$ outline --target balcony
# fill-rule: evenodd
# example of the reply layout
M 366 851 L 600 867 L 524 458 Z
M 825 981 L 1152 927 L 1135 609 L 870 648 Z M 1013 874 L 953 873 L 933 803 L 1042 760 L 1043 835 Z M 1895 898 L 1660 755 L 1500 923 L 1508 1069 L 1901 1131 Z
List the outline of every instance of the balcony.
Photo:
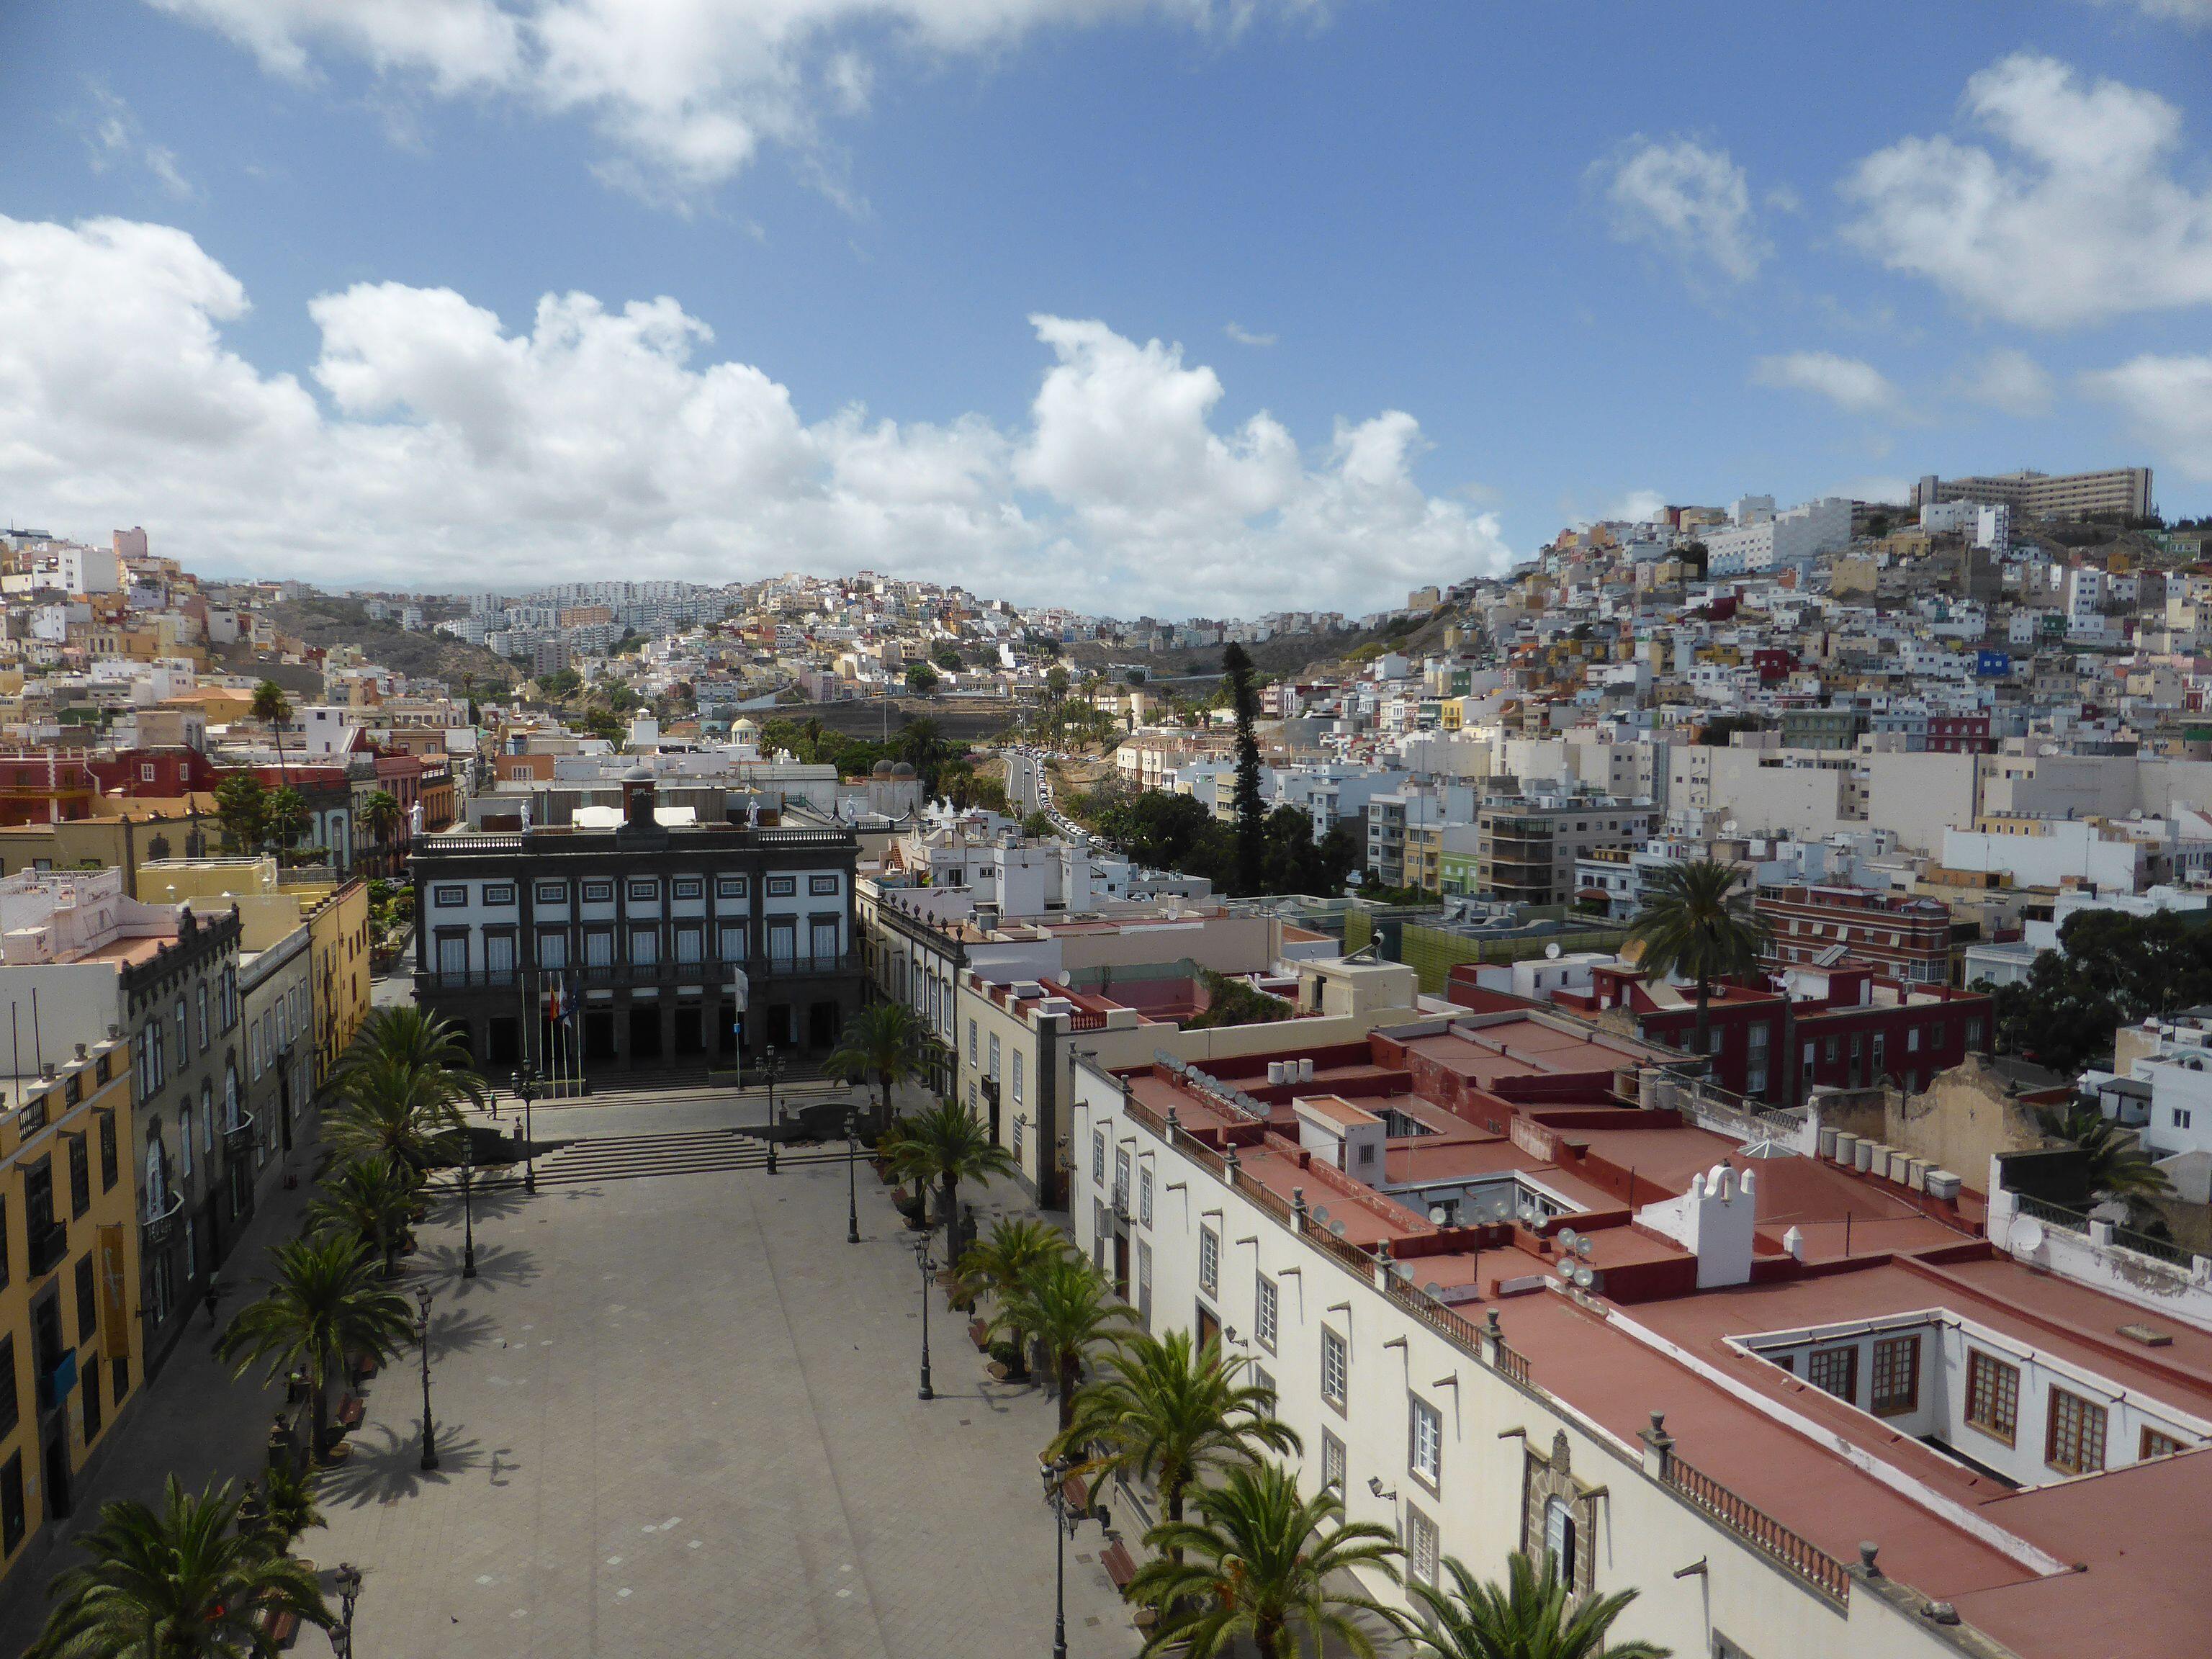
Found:
M 544 991 L 562 977 L 588 987 L 649 986 L 690 983 L 726 985 L 734 969 L 741 969 L 750 979 L 859 973 L 863 963 L 857 951 L 749 957 L 736 963 L 715 960 L 592 963 L 561 969 L 426 969 L 413 975 L 417 993 Z
M 160 1214 L 142 1219 L 142 1251 L 158 1251 L 167 1247 L 174 1237 L 184 1206 L 183 1194 L 179 1192 L 173 1196 L 165 1209 Z
M 237 1122 L 226 1127 L 223 1133 L 224 1147 L 227 1158 L 233 1162 L 243 1161 L 249 1158 L 254 1145 L 256 1119 L 252 1114 L 241 1113 Z
M 68 1247 L 66 1224 L 59 1219 L 52 1220 L 43 1231 L 33 1231 L 28 1240 L 28 1273 L 35 1279 L 52 1271 L 66 1257 Z

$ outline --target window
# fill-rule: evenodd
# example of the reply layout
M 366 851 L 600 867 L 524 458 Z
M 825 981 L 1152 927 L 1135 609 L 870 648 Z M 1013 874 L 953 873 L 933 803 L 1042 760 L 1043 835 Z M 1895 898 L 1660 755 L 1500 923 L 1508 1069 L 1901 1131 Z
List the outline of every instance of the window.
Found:
M 20 1415 L 13 1339 L 12 1335 L 0 1335 L 0 1440 L 3 1440 L 16 1426 Z
M 564 970 L 568 964 L 568 934 L 563 931 L 546 928 L 537 935 L 537 964 L 541 969 Z
M 794 896 L 797 890 L 796 878 L 793 876 L 770 876 L 766 878 L 765 890 L 769 896 Z
M 1152 1250 L 1149 1243 L 1139 1240 L 1137 1251 L 1138 1287 L 1137 1310 L 1142 1327 L 1149 1332 L 1151 1327 L 1152 1297 Z
M 1346 1407 L 1348 1396 L 1348 1348 L 1344 1338 L 1334 1330 L 1324 1328 L 1322 1334 L 1321 1358 L 1321 1390 L 1323 1400 L 1342 1410 Z
M 1571 1506 L 1565 1500 L 1555 1495 L 1547 1499 L 1544 1510 L 1544 1571 L 1549 1578 L 1572 1589 L 1576 1582 L 1577 1530 Z
M 2014 1443 L 2016 1436 L 2019 1373 L 2017 1368 L 1981 1351 L 1968 1348 L 1966 1423 L 2007 1444 Z
M 1439 1540 L 1437 1525 L 1417 1508 L 1408 1504 L 1407 1522 L 1407 1542 L 1409 1579 L 1432 1586 L 1438 1582 Z
M 1409 1397 L 1409 1466 L 1412 1473 L 1434 1490 L 1440 1486 L 1442 1414 L 1433 1407 L 1416 1395 Z
M 87 1138 L 82 1133 L 65 1133 L 63 1138 L 68 1141 L 69 1172 L 72 1219 L 81 1218 L 89 1208 L 92 1196 L 89 1163 L 89 1150 Z
M 2176 1129 L 2188 1129 L 2192 1126 L 2192 1109 L 2173 1108 L 2171 1111 L 2172 1127 Z
M 2051 1467 L 2076 1474 L 2095 1473 L 2105 1468 L 2107 1417 L 2106 1408 L 2055 1385 L 2051 1390 L 2047 1425 L 2045 1461 Z
M 1126 1210 L 1129 1198 L 1132 1167 L 1132 1158 L 1129 1148 L 1125 1146 L 1115 1148 L 1113 1192 L 1116 1209 Z
M 1983 1041 L 1983 1021 L 1978 1018 L 1972 1018 L 1966 1022 L 1966 1044 L 1970 1048 L 1978 1048 Z
M 516 902 L 516 886 L 511 883 L 485 884 L 483 890 L 483 902 L 487 906 L 511 906 Z
M 1001 1052 L 1000 1037 L 995 1033 L 989 1040 L 989 1055 L 987 1075 L 995 1081 L 1001 1075 Z
M 103 1111 L 98 1112 L 101 1174 L 101 1189 L 103 1193 L 112 1189 L 119 1177 L 119 1160 L 117 1122 L 113 1112 Z M 4 1249 L 4 1228 L 0 1228 L 0 1249 Z M 0 1269 L 0 1282 L 4 1282 L 4 1269 Z
M 0 1559 L 10 1553 L 21 1543 L 27 1529 L 22 1459 L 20 1450 L 0 1467 Z
M 179 1143 L 181 1151 L 180 1167 L 182 1175 L 188 1180 L 193 1173 L 192 1107 L 188 1102 L 179 1108 Z
M 90 1341 L 98 1333 L 98 1305 L 95 1285 L 95 1272 L 94 1256 L 88 1253 L 77 1261 L 75 1270 L 75 1288 L 77 1317 L 77 1344 L 81 1346 Z M 96 1387 L 95 1376 L 90 1381 L 90 1386 Z
M 1813 1385 L 1849 1402 L 1856 1403 L 1856 1383 L 1858 1354 L 1856 1345 L 1814 1350 L 1808 1357 L 1806 1377 Z
M 2186 1449 L 2185 1443 L 2179 1438 L 2151 1426 L 2146 1425 L 2141 1430 L 2140 1458 L 2146 1461 L 2173 1455 Z
M 1024 1103 L 1024 1058 L 1023 1051 L 1017 1048 L 1012 1057 L 1012 1100 L 1017 1107 Z M 1126 1180 L 1119 1184 L 1126 1190 Z
M 747 879 L 742 876 L 720 876 L 716 878 L 716 893 L 719 897 L 730 898 L 744 898 L 747 895 Z
M 1199 1282 L 1200 1290 L 1209 1296 L 1217 1296 L 1219 1260 L 1219 1236 L 1213 1229 L 1202 1227 L 1200 1232 L 1199 1255 Z
M 1148 1227 L 1152 1224 L 1153 1211 L 1154 1171 L 1151 1164 L 1140 1164 L 1138 1173 L 1139 1206 L 1139 1218 L 1141 1224 Z
M 1891 1416 L 1909 1413 L 1917 1408 L 1921 1337 L 1915 1334 L 1878 1340 L 1874 1343 L 1871 1409 L 1878 1415 Z
M 613 883 L 610 880 L 585 881 L 582 889 L 582 898 L 585 902 L 611 903 L 614 896 Z
M 1917 1026 L 1908 1030 L 1907 1035 L 1906 1048 L 1908 1053 L 1917 1053 L 1921 1045 L 1921 1030 Z
M 1024 1155 L 1025 1118 L 1018 1116 L 1013 1119 L 1012 1127 L 1012 1155 L 1018 1167 L 1022 1164 Z
M 433 905 L 438 908 L 452 908 L 465 907 L 468 902 L 468 890 L 465 885 L 439 885 L 433 888 Z
M 1346 1478 L 1346 1454 L 1344 1441 L 1324 1429 L 1322 1435 L 1321 1480 L 1324 1487 L 1334 1487 L 1340 1494 L 1345 1491 Z
M 699 878 L 677 878 L 672 884 L 672 896 L 678 900 L 698 900 L 703 896 L 703 884 Z
M 204 981 L 197 988 L 196 1005 L 198 1048 L 203 1053 L 206 1051 L 210 1042 L 210 1028 L 209 1016 L 209 1000 L 207 988 Z
M 113 1402 L 119 1407 L 128 1394 L 131 1383 L 128 1359 L 125 1357 L 116 1357 L 110 1363 L 111 1394 Z
M 1262 1346 L 1272 1352 L 1276 1347 L 1279 1327 L 1279 1291 L 1277 1282 L 1263 1273 L 1256 1274 L 1255 1294 L 1255 1334 Z
M 657 878 L 633 878 L 627 880 L 625 890 L 629 902 L 651 903 L 657 902 L 659 897 L 659 884 Z
M 1094 1184 L 1103 1188 L 1106 1182 L 1106 1136 L 1103 1128 L 1094 1129 L 1092 1167 Z
M 834 874 L 811 874 L 809 878 L 809 892 L 811 896 L 836 896 L 840 891 L 839 878 Z
M 968 1059 L 971 1066 L 976 1063 L 978 1056 L 978 1025 L 972 1018 L 968 1024 Z
M 725 923 L 719 929 L 719 952 L 721 962 L 735 963 L 744 961 L 746 950 L 746 930 L 743 924 Z
M 537 904 L 559 906 L 567 903 L 567 887 L 564 882 L 540 880 L 534 884 L 534 898 Z

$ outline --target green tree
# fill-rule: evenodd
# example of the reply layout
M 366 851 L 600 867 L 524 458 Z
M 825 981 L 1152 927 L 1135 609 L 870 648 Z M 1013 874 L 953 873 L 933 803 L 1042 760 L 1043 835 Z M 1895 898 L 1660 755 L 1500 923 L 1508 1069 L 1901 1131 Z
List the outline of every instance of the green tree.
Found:
M 1419 1650 L 1434 1659 L 1669 1659 L 1670 1650 L 1640 1639 L 1613 1644 L 1607 1638 L 1612 1626 L 1638 1595 L 1631 1589 L 1572 1603 L 1568 1584 L 1537 1571 L 1527 1554 L 1516 1552 L 1509 1556 L 1507 1586 L 1482 1583 L 1455 1557 L 1442 1564 L 1450 1588 L 1440 1589 L 1414 1579 L 1409 1587 L 1426 1617 L 1411 1633 Z
M 460 1077 L 441 1069 L 416 1066 L 387 1054 L 373 1054 L 344 1068 L 339 1098 L 326 1124 L 326 1137 L 342 1158 L 357 1159 L 386 1154 L 418 1182 L 422 1171 L 456 1155 L 464 1127 L 459 1103 L 467 1094 Z
M 1020 824 L 1021 833 L 1025 836 L 1035 838 L 1049 838 L 1057 833 L 1056 828 L 1048 814 L 1041 809 L 1031 811 L 1022 817 Z
M 1072 1253 L 1045 1264 L 1003 1304 L 1000 1316 L 1007 1327 L 1030 1334 L 1046 1361 L 1058 1398 L 1058 1433 L 1064 1436 L 1070 1426 L 1077 1385 L 1086 1353 L 1100 1341 L 1113 1335 L 1136 1318 L 1133 1310 L 1114 1298 L 1109 1286 L 1090 1262 Z
M 1257 686 L 1251 658 L 1241 644 L 1232 642 L 1224 650 L 1223 668 L 1235 720 L 1236 771 L 1232 799 L 1235 820 L 1237 890 L 1247 896 L 1261 891 L 1266 847 L 1264 810 L 1261 790 L 1261 761 L 1255 728 L 1258 708 Z
M 310 823 L 310 813 L 303 798 L 296 788 L 287 783 L 268 794 L 264 819 L 265 832 L 283 848 L 290 848 Z
M 1394 1559 L 1403 1553 L 1389 1528 L 1370 1522 L 1346 1523 L 1341 1499 L 1333 1487 L 1304 1498 L 1292 1476 L 1278 1465 L 1232 1466 L 1219 1486 L 1199 1487 L 1194 1498 L 1199 1520 L 1159 1523 L 1146 1534 L 1146 1544 L 1158 1553 L 1137 1572 L 1128 1589 L 1129 1598 L 1159 1609 L 1160 1621 L 1141 1651 L 1147 1656 L 1180 1650 L 1192 1659 L 1224 1659 L 1248 1641 L 1263 1659 L 1295 1659 L 1308 1644 L 1319 1655 L 1326 1644 L 1360 1659 L 1376 1659 L 1375 1624 L 1395 1631 L 1401 1620 L 1376 1601 L 1346 1587 L 1355 1568 L 1397 1582 Z
M 272 679 L 264 678 L 256 687 L 252 696 L 251 711 L 254 718 L 270 728 L 275 743 L 281 776 L 289 778 L 283 750 L 283 726 L 292 717 L 293 708 L 283 690 Z
M 371 793 L 363 804 L 361 814 L 362 823 L 380 852 L 388 850 L 391 842 L 399 833 L 405 820 L 405 815 L 396 796 L 383 788 Z
M 581 690 L 583 683 L 580 675 L 572 668 L 563 668 L 538 678 L 537 685 L 540 696 L 550 700 L 559 701 L 573 696 Z
M 310 1393 L 316 1456 L 323 1455 L 329 1436 L 328 1381 L 343 1371 L 346 1355 L 367 1352 L 380 1360 L 402 1349 L 411 1338 L 413 1324 L 407 1300 L 384 1283 L 373 1254 L 352 1237 L 323 1236 L 280 1243 L 270 1250 L 273 1271 L 262 1296 L 240 1310 L 218 1339 L 217 1354 L 226 1361 L 237 1358 L 239 1375 L 262 1363 L 273 1380 L 299 1370 L 306 1375 Z
M 969 1302 L 988 1293 L 997 1306 L 994 1325 L 1004 1332 L 1014 1352 L 1008 1380 L 1027 1380 L 1029 1337 L 1018 1325 L 1006 1322 L 1006 1310 L 1042 1269 L 1071 1253 L 1066 1237 L 1048 1224 L 1028 1218 L 1001 1218 L 987 1236 L 969 1247 L 958 1261 L 958 1295 Z
M 2172 1181 L 2141 1146 L 2139 1134 L 2077 1100 L 2064 1111 L 2041 1113 L 2040 1124 L 2045 1133 L 2073 1146 L 2081 1153 L 2081 1180 L 2087 1193 L 2100 1199 L 2121 1200 L 2133 1207 L 2142 1200 L 2173 1196 Z
M 246 1652 L 273 1659 L 279 1649 L 258 1623 L 264 1612 L 282 1611 L 327 1629 L 334 1623 L 313 1572 L 253 1530 L 238 1530 L 240 1499 L 228 1484 L 189 1494 L 173 1474 L 167 1478 L 160 1509 L 128 1498 L 102 1504 L 97 1524 L 76 1540 L 90 1561 L 59 1573 L 49 1589 L 56 1605 L 28 1659 L 222 1659 Z
M 946 1227 L 947 1256 L 957 1260 L 962 1248 L 957 1191 L 963 1180 L 985 1185 L 993 1178 L 1018 1173 L 1009 1151 L 993 1141 L 988 1128 L 974 1109 L 957 1101 L 945 1100 L 924 1111 L 900 1119 L 882 1145 L 889 1166 L 901 1179 L 913 1181 L 924 1189 L 933 1182 L 940 1191 L 941 1214 Z
M 890 1124 L 892 1092 L 896 1085 L 915 1080 L 934 1067 L 944 1047 L 915 1011 L 904 1004 L 883 1000 L 864 1005 L 848 1018 L 837 1046 L 823 1061 L 824 1070 L 862 1082 L 872 1080 L 880 1091 L 876 1127 L 880 1133 Z
M 939 668 L 949 672 L 959 672 L 966 666 L 959 649 L 948 643 L 944 643 L 936 647 L 933 653 L 933 660 Z
M 627 740 L 627 727 L 622 720 L 605 708 L 592 708 L 585 711 L 579 719 L 585 735 L 603 740 L 618 746 Z
M 1225 1356 L 1218 1336 L 1199 1346 L 1188 1331 L 1177 1330 L 1160 1338 L 1147 1333 L 1126 1336 L 1075 1395 L 1070 1425 L 1051 1449 L 1052 1455 L 1085 1455 L 1093 1498 L 1111 1478 L 1150 1482 L 1158 1493 L 1166 1522 L 1182 1522 L 1187 1495 L 1195 1483 L 1255 1462 L 1262 1449 L 1285 1455 L 1302 1449 L 1298 1434 L 1274 1416 L 1274 1390 L 1248 1380 L 1248 1359 Z
M 2082 909 L 2069 916 L 2058 931 L 2061 949 L 2038 956 L 2025 982 L 2002 987 L 1993 994 L 1999 1046 L 2069 1074 L 2112 1049 L 2115 1029 L 2212 1000 L 2212 927 L 2171 910 L 2139 917 L 2112 910 Z
M 1057 704 L 1066 700 L 1073 681 L 1068 670 L 1062 665 L 1056 663 L 1045 672 L 1044 689 L 1046 696 L 1050 702 Z
M 917 661 L 906 666 L 904 677 L 908 690 L 915 696 L 927 697 L 939 683 L 939 676 L 933 666 L 926 662 Z
M 225 851 L 249 855 L 258 851 L 267 834 L 269 793 L 257 775 L 243 768 L 229 770 L 215 790 L 216 815 L 222 826 Z
M 308 1224 L 317 1231 L 337 1233 L 372 1248 L 381 1260 L 386 1278 L 395 1276 L 398 1253 L 410 1229 L 416 1200 L 416 1182 L 409 1169 L 388 1153 L 378 1152 L 348 1161 L 324 1181 L 322 1194 L 307 1206 Z
M 1675 974 L 1694 980 L 1696 1010 L 1692 1052 L 1701 1060 L 1708 1057 L 1709 1006 L 1713 984 L 1734 977 L 1747 977 L 1758 973 L 1764 929 L 1753 914 L 1736 901 L 1735 891 L 1745 873 L 1740 867 L 1707 859 L 1666 865 L 1655 878 L 1648 897 L 1630 926 L 1629 938 L 1642 945 L 1641 972 L 1647 980 Z

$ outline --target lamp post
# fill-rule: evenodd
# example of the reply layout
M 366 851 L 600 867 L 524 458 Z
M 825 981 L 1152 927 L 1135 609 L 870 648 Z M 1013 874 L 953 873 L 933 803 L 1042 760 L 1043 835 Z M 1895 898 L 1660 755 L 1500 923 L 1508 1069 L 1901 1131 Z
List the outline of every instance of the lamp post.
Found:
M 929 1289 L 930 1280 L 939 1264 L 929 1254 L 928 1243 L 926 1237 L 915 1245 L 917 1261 L 921 1275 L 921 1354 L 918 1398 L 925 1401 L 933 1400 L 928 1338 Z
M 764 1061 L 768 1091 L 768 1118 L 764 1136 L 767 1145 L 767 1170 L 772 1176 L 778 1172 L 777 1117 L 775 1097 L 775 1087 L 781 1068 L 781 1058 L 775 1046 L 770 1044 L 767 1048 Z
M 857 1108 L 848 1109 L 848 1243 L 859 1243 L 860 1240 L 857 1221 L 857 1185 L 858 1127 L 859 1115 Z
M 421 1316 L 419 1333 L 424 1409 L 423 1443 L 419 1468 L 425 1472 L 435 1470 L 441 1466 L 434 1439 L 434 1429 L 431 1407 L 429 1355 L 428 1352 L 429 1312 L 434 1295 L 428 1285 L 417 1286 L 415 1294 Z
M 1055 1627 L 1052 1659 L 1066 1659 L 1064 1586 L 1065 1543 L 1074 1536 L 1082 1517 L 1079 1512 L 1071 1513 L 1065 1489 L 1066 1479 L 1075 1465 L 1065 1455 L 1047 1466 L 1043 1472 L 1045 1499 L 1054 1517 L 1055 1545 Z M 1110 1526 L 1109 1513 L 1102 1506 L 1096 1511 L 1103 1530 Z
M 478 1275 L 473 1246 L 472 1214 L 473 1142 L 465 1139 L 461 1174 L 465 1210 L 465 1248 L 462 1276 L 464 1279 L 471 1279 Z
M 525 1116 L 522 1127 L 526 1148 L 526 1192 L 533 1194 L 537 1192 L 534 1172 L 534 1139 L 531 1116 L 532 1104 L 538 1081 L 532 1073 L 526 1069 L 514 1073 L 512 1086 L 522 1103 Z
M 342 1613 L 340 1621 L 330 1632 L 335 1659 L 351 1659 L 355 1607 L 362 1587 L 362 1574 L 349 1563 L 342 1561 L 334 1576 L 334 1583 L 341 1602 Z

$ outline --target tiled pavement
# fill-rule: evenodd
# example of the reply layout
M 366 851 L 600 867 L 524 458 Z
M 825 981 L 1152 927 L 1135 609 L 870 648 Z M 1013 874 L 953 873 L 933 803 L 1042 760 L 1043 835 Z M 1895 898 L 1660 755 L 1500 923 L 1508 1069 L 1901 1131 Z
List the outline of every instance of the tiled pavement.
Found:
M 1035 1392 L 989 1384 L 960 1324 L 933 1296 L 931 1323 L 937 1400 L 917 1401 L 920 1274 L 896 1216 L 862 1167 L 862 1244 L 845 1243 L 845 1176 L 837 1169 L 665 1176 L 505 1197 L 479 1218 L 477 1280 L 457 1278 L 458 1218 L 441 1217 L 425 1241 L 434 1286 L 432 1354 L 441 1470 L 419 1474 L 420 1371 L 403 1360 L 374 1382 L 356 1455 L 325 1490 L 329 1526 L 302 1546 L 326 1567 L 347 1558 L 366 1571 L 356 1651 L 411 1656 L 817 1655 L 839 1659 L 1032 1656 L 1050 1650 L 1053 1540 L 1034 1459 L 1051 1430 L 1052 1406 Z M 1133 1653 L 1138 1643 L 1095 1559 L 1100 1537 L 1087 1526 L 1069 1552 L 1070 1648 L 1078 1659 Z M 653 1114 L 621 1112 L 630 1133 Z

